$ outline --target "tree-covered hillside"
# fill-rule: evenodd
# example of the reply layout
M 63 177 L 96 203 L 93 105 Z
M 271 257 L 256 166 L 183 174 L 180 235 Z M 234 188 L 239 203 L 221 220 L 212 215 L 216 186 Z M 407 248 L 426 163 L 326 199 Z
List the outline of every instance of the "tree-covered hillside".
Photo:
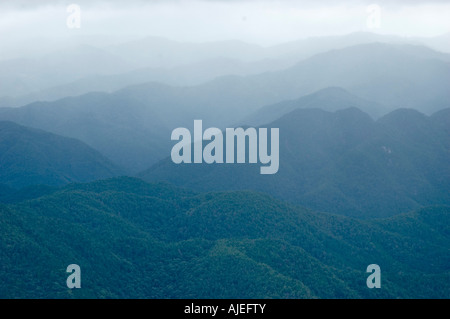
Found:
M 252 192 L 227 192 L 198 194 L 164 184 L 148 184 L 138 179 L 118 178 L 85 184 L 73 184 L 31 200 L 0 206 L 0 298 L 78 298 L 82 297 L 119 298 L 411 298 L 446 298 L 450 296 L 449 274 L 450 256 L 449 207 L 432 207 L 388 219 L 365 221 L 316 212 L 286 204 L 268 196 Z M 374 263 L 379 264 L 382 272 L 382 289 L 369 289 L 366 285 L 366 266 Z M 66 266 L 77 263 L 81 268 L 81 289 L 70 290 L 66 286 Z
M 62 185 L 73 182 L 87 182 L 102 178 L 108 178 L 122 174 L 122 170 L 97 151 L 78 140 L 61 136 L 40 130 L 22 126 L 12 122 L 0 121 L 0 183 L 15 188 L 41 184 L 50 185 Z M 0 201 L 4 195 L 0 195 Z

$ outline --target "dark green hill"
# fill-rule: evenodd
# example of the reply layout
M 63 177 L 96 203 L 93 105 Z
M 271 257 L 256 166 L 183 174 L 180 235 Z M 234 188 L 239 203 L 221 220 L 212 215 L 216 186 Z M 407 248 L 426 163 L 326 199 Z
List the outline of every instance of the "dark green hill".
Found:
M 78 140 L 64 137 L 36 129 L 29 128 L 10 122 L 0 122 L 0 183 L 17 188 L 36 184 L 61 185 L 73 182 L 84 182 L 120 175 L 121 170 L 98 152 Z
M 344 217 L 314 212 L 286 204 L 264 195 L 251 192 L 232 192 L 197 194 L 162 184 L 147 184 L 132 178 L 118 178 L 86 184 L 71 185 L 51 194 L 29 201 L 0 207 L 0 256 L 3 264 L 0 270 L 0 297 L 59 298 L 101 297 L 110 298 L 376 298 L 446 298 L 450 297 L 449 274 L 449 207 L 430 208 L 384 220 L 360 221 Z M 82 288 L 70 291 L 65 285 L 67 274 L 65 268 L 72 263 L 79 264 L 82 270 Z M 366 285 L 366 267 L 374 262 L 382 268 L 382 289 L 368 289 Z
M 4 202 L 10 196 L 16 192 L 17 190 L 6 185 L 2 184 L 0 184 L 0 202 Z
M 405 109 L 397 110 L 375 121 L 358 109 L 352 108 L 331 113 L 318 109 L 298 109 L 265 126 L 279 128 L 280 132 L 280 169 L 275 175 L 260 175 L 259 165 L 238 164 L 183 164 L 175 165 L 169 157 L 138 176 L 150 181 L 164 181 L 203 191 L 216 190 L 256 190 L 317 210 L 364 218 L 388 216 L 434 204 L 450 204 L 450 172 L 448 147 L 449 143 L 449 136 L 447 132 L 450 122 L 442 117 L 428 117 L 416 111 Z
M 41 185 L 33 185 L 31 186 L 27 186 L 20 189 L 6 188 L 0 185 L 0 203 L 12 203 L 24 201 L 34 199 L 46 195 L 50 194 L 58 190 L 59 188 L 55 186 Z

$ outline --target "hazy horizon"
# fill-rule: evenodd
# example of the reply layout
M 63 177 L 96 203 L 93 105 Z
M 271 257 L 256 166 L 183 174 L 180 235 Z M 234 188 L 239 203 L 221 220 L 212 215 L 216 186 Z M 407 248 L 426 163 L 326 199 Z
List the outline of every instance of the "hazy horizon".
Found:
M 306 38 L 343 35 L 359 32 L 369 32 L 384 35 L 393 35 L 403 37 L 434 37 L 450 33 L 450 3 L 443 1 L 366 1 L 362 0 L 346 1 L 327 1 L 319 3 L 311 1 L 263 1 L 255 0 L 215 1 L 197 0 L 150 1 L 135 0 L 131 1 L 106 1 L 102 0 L 90 1 L 44 1 L 37 3 L 33 1 L 3 1 L 0 5 L 0 40 L 3 44 L 0 59 L 19 57 L 22 51 L 32 49 L 38 51 L 42 49 L 81 43 L 95 44 L 101 47 L 151 36 L 164 38 L 181 42 L 210 42 L 236 40 L 263 46 L 270 46 Z M 80 7 L 80 28 L 71 28 L 67 27 L 67 20 L 71 13 L 66 10 L 71 3 Z

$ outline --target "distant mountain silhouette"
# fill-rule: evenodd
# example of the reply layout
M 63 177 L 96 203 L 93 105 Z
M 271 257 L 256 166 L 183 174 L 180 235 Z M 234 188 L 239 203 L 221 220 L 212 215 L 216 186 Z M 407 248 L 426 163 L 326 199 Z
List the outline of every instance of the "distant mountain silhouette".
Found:
M 296 109 L 305 108 L 319 108 L 323 110 L 334 112 L 335 111 L 352 107 L 357 108 L 369 114 L 373 117 L 378 117 L 385 114 L 383 113 L 387 111 L 387 108 L 377 103 L 368 101 L 360 98 L 352 94 L 341 88 L 335 87 L 330 87 L 302 97 L 295 100 L 280 102 L 276 104 L 263 107 L 257 111 L 243 119 L 240 123 L 254 126 L 258 126 L 269 123 L 276 120 L 282 116 Z
M 99 151 L 115 163 L 131 172 L 136 172 L 147 167 L 169 152 L 170 132 L 152 108 L 135 97 L 120 92 L 115 94 L 92 93 L 76 98 L 66 98 L 55 102 L 43 103 L 34 103 L 21 108 L 8 108 L 0 109 L 0 119 L 5 119 L 17 122 L 23 125 L 39 128 L 57 134 L 78 139 Z
M 236 79 L 236 85 L 252 85 L 262 87 L 261 94 L 283 96 L 285 100 L 299 97 L 329 87 L 340 87 L 359 97 L 384 105 L 391 110 L 398 108 L 413 108 L 428 114 L 447 107 L 450 94 L 445 85 L 450 79 L 450 64 L 442 60 L 433 58 L 432 50 L 409 45 L 393 45 L 377 43 L 372 43 L 336 50 L 314 56 L 286 70 L 250 77 L 243 81 Z M 266 105 L 270 103 L 268 98 Z
M 311 105 L 327 104 L 331 110 L 347 106 L 358 106 L 374 115 L 381 115 L 398 108 L 414 108 L 428 115 L 447 107 L 450 94 L 446 84 L 450 82 L 450 64 L 438 59 L 418 57 L 416 46 L 400 46 L 376 43 L 356 46 L 317 55 L 285 70 L 244 77 L 228 76 L 219 78 L 201 85 L 185 87 L 174 87 L 153 82 L 129 87 L 112 93 L 95 93 L 49 102 L 34 103 L 17 109 L 0 108 L 0 120 L 8 120 L 65 136 L 77 138 L 96 149 L 116 163 L 126 168 L 128 172 L 135 173 L 148 167 L 169 154 L 170 133 L 174 128 L 191 126 L 194 119 L 202 119 L 205 127 L 212 126 L 222 128 L 239 123 L 264 106 L 298 98 L 330 87 L 340 87 L 359 98 L 343 94 L 328 96 L 326 103 L 319 99 Z M 339 98 L 333 107 L 333 98 Z
M 238 75 L 242 76 L 283 69 L 296 63 L 293 59 L 281 60 L 266 59 L 254 62 L 242 62 L 237 60 L 222 58 L 219 58 L 171 68 L 141 68 L 124 73 L 109 75 L 93 75 L 79 79 L 69 83 L 64 83 L 35 92 L 15 97 L 0 97 L 0 107 L 19 107 L 37 101 L 53 101 L 67 97 L 82 95 L 91 92 L 99 92 L 110 93 L 133 85 L 137 85 L 154 81 L 155 82 L 176 86 L 189 86 L 198 85 L 211 80 L 217 77 L 228 75 Z
M 0 61 L 0 97 L 8 96 L 12 98 L 60 85 L 64 83 L 69 83 L 89 75 L 122 73 L 133 69 L 133 66 L 115 55 L 102 49 L 87 45 L 80 45 L 73 48 L 61 50 L 46 54 L 42 56 L 27 58 L 18 58 L 10 60 Z
M 218 76 L 231 75 L 247 75 L 283 69 L 318 54 L 376 42 L 394 46 L 417 58 L 438 60 L 444 62 L 450 62 L 450 54 L 435 51 L 422 45 L 428 45 L 432 48 L 448 47 L 446 37 L 426 38 L 406 38 L 360 32 L 341 36 L 313 37 L 267 47 L 263 47 L 238 41 L 231 41 L 196 43 L 179 42 L 157 37 L 148 37 L 119 44 L 99 47 L 92 46 L 92 39 L 85 39 L 91 45 L 78 45 L 63 49 L 63 45 L 55 52 L 18 59 L 0 61 L 0 107 L 17 107 L 36 101 L 51 101 L 68 96 L 75 96 L 94 91 L 109 92 L 121 89 L 127 86 L 140 84 L 151 81 L 159 82 L 171 85 L 196 85 Z M 99 37 L 98 44 L 104 41 Z M 57 73 L 48 70 L 58 70 Z
M 179 114 L 190 115 L 190 120 L 200 118 L 214 126 L 223 127 L 237 122 L 250 115 L 263 106 L 294 99 L 331 87 L 339 87 L 363 99 L 383 105 L 383 111 L 376 115 L 381 115 L 398 108 L 414 108 L 426 114 L 430 114 L 447 107 L 450 94 L 445 83 L 450 83 L 450 64 L 441 59 L 433 58 L 437 52 L 423 48 L 426 53 L 417 54 L 418 47 L 410 45 L 393 45 L 378 43 L 370 43 L 331 51 L 313 56 L 287 69 L 249 76 L 224 76 L 198 86 L 182 88 L 174 88 L 168 92 L 155 91 L 156 87 L 153 83 L 126 88 L 121 92 L 138 97 L 151 105 L 164 102 L 165 108 L 161 117 L 168 119 L 175 125 L 187 121 L 186 116 L 182 117 Z M 162 99 L 155 100 L 155 96 Z
M 370 116 L 355 108 L 350 108 L 332 113 L 318 109 L 298 109 L 263 127 L 275 127 L 280 129 L 280 168 L 276 175 L 259 175 L 259 165 L 239 164 L 174 164 L 169 157 L 139 175 L 147 181 L 166 181 L 179 185 L 203 191 L 247 189 L 263 191 L 274 196 L 317 210 L 364 218 L 389 216 L 428 205 L 450 203 L 450 175 L 448 146 L 449 136 L 445 131 L 450 124 L 447 117 L 446 125 L 437 125 L 436 121 L 442 121 L 443 117 L 428 117 L 416 111 L 407 109 L 399 109 L 375 121 Z

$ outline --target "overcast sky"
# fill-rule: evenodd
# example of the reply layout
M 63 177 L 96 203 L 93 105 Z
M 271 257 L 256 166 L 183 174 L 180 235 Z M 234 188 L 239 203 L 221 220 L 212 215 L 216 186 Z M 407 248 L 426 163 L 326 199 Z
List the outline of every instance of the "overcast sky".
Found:
M 160 36 L 183 41 L 208 41 L 234 39 L 265 45 L 269 45 L 312 36 L 337 35 L 360 31 L 365 31 L 406 36 L 434 36 L 450 32 L 450 1 L 424 1 L 420 0 L 392 1 L 363 1 L 351 0 L 347 1 L 259 0 L 175 0 L 153 1 L 134 0 L 98 1 L 68 1 L 0 0 L 0 41 L 4 47 L 26 37 L 68 38 L 73 36 L 116 35 L 137 37 L 148 36 Z M 66 9 L 70 3 L 77 3 L 81 9 L 81 29 L 69 29 L 65 23 L 69 15 Z M 371 4 L 376 4 L 381 8 L 379 28 L 376 24 L 368 25 L 369 15 L 374 13 L 367 8 Z

